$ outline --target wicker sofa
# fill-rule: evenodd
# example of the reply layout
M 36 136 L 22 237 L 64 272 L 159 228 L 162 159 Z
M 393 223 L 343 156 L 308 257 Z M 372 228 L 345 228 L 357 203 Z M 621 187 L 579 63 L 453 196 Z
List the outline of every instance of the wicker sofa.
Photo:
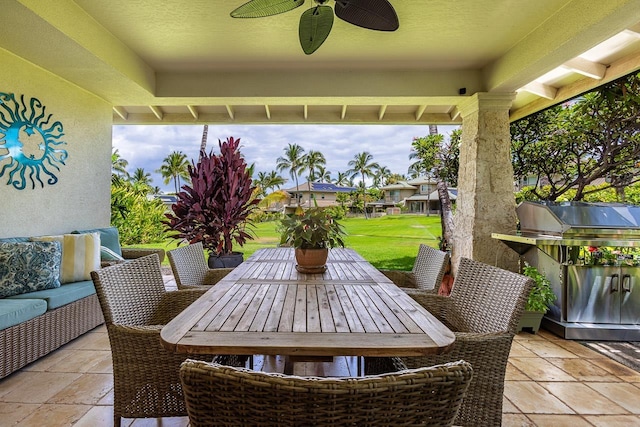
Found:
M 104 320 L 93 283 L 90 279 L 64 283 L 54 288 L 42 289 L 0 297 L 0 378 L 5 377 L 103 323 Z M 165 256 L 163 250 L 134 249 L 121 248 L 116 227 L 108 227 L 90 230 L 76 231 L 72 234 L 98 233 L 100 239 L 100 261 L 99 265 L 111 264 L 121 259 L 135 258 L 157 252 L 161 259 Z M 30 247 L 27 243 L 40 238 L 15 237 L 0 239 L 0 246 L 8 251 L 18 246 L 28 251 Z M 9 277 L 8 269 L 0 263 L 0 282 Z M 30 266 L 39 261 L 38 257 L 29 258 Z M 14 282 L 19 280 L 12 276 Z

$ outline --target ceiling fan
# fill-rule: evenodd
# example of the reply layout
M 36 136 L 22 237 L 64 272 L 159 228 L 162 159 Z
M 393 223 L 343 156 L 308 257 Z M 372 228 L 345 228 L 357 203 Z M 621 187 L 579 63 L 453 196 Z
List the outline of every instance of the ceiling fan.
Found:
M 334 10 L 337 17 L 354 25 L 369 29 L 383 31 L 394 31 L 398 29 L 399 23 L 395 10 L 388 0 L 335 0 L 335 5 L 333 9 L 326 5 L 330 0 L 312 0 L 315 5 L 305 11 L 301 16 L 299 26 L 299 37 L 302 49 L 308 55 L 316 51 L 327 38 L 332 28 L 334 17 Z M 230 15 L 235 18 L 255 18 L 271 16 L 292 10 L 304 4 L 306 0 L 251 0 L 232 11 Z

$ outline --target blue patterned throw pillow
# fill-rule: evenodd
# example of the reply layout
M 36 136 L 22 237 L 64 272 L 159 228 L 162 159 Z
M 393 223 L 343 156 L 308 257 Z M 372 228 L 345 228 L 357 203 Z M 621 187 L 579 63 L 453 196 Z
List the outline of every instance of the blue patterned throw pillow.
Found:
M 38 242 L 4 243 L 0 242 L 0 298 L 41 290 L 55 288 L 60 286 L 59 280 L 61 260 L 61 246 L 59 242 Z

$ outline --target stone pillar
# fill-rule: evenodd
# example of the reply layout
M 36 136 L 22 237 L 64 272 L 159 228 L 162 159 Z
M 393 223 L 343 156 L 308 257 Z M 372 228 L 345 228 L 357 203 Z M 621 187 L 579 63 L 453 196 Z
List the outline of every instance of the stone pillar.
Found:
M 518 269 L 518 255 L 503 243 L 490 237 L 492 233 L 513 233 L 516 228 L 516 221 L 513 172 L 510 149 L 509 109 L 515 94 L 509 93 L 494 94 L 488 93 L 477 93 L 458 106 L 463 120 L 459 162 L 458 191 L 454 221 L 452 263 L 455 273 L 461 256 L 513 271 Z

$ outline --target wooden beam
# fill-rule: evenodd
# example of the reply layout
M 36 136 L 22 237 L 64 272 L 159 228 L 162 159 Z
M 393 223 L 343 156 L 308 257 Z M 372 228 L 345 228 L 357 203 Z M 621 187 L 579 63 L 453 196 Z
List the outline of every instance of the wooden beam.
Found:
M 387 107 L 387 105 L 381 105 L 379 111 L 378 116 L 378 120 L 380 120 L 381 121 L 384 117 Z
M 199 116 L 199 111 L 198 113 L 197 107 L 191 105 L 187 105 L 187 107 L 193 118 L 197 120 Z
M 595 62 L 589 61 L 579 57 L 573 59 L 564 63 L 562 66 L 563 67 L 585 76 L 594 79 L 600 80 L 604 78 L 606 71 L 607 67 L 603 64 Z
M 158 120 L 162 121 L 163 115 L 163 114 L 159 107 L 151 105 L 149 107 Z
M 128 114 L 124 108 L 120 106 L 114 106 L 113 109 L 116 114 L 123 120 L 126 121 L 128 118 Z
M 307 120 L 308 118 L 308 105 L 304 104 L 306 105 L 303 105 L 303 114 L 304 120 Z
M 344 120 L 346 116 L 347 110 L 347 106 L 346 104 L 342 106 L 341 113 L 341 120 Z
M 422 105 L 420 106 L 419 106 L 416 112 L 416 121 L 419 121 L 427 107 L 427 105 Z
M 451 120 L 451 121 L 455 121 L 460 117 L 461 111 L 456 107 L 458 106 L 454 106 L 449 113 Z
M 522 90 L 526 91 L 541 97 L 548 99 L 554 99 L 557 93 L 557 89 L 551 86 L 535 81 L 533 81 L 522 88 Z
M 269 106 L 265 104 L 265 112 L 267 119 L 271 120 L 271 115 Z
M 235 114 L 233 109 L 231 105 L 226 104 L 225 106 L 230 119 L 234 120 L 235 118 Z

